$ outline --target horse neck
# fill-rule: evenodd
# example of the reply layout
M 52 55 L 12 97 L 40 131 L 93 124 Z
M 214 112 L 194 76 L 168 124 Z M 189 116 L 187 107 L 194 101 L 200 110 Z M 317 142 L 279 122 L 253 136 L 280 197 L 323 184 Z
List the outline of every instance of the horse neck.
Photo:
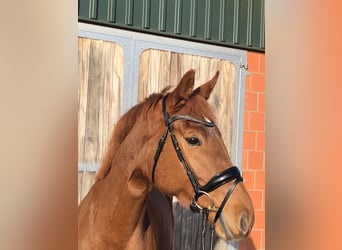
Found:
M 81 233 L 83 238 L 88 238 L 87 241 L 102 242 L 103 248 L 99 247 L 99 249 L 115 249 L 126 249 L 126 243 L 137 235 L 142 238 L 142 234 L 136 234 L 137 230 L 141 230 L 146 209 L 146 199 L 151 187 L 151 170 L 153 162 L 153 155 L 159 139 L 155 132 L 157 128 L 155 122 L 148 123 L 151 117 L 146 114 L 144 116 L 136 117 L 134 124 L 130 124 L 126 132 L 124 126 L 117 131 L 126 133 L 116 148 L 114 153 L 111 153 L 107 174 L 101 179 L 96 182 L 80 206 L 79 221 L 84 225 L 80 228 L 90 228 L 92 229 Z M 132 116 L 128 115 L 122 120 L 121 125 L 129 121 Z M 156 137 L 151 140 L 151 135 Z
M 137 140 L 133 143 L 128 143 L 130 147 L 120 147 L 116 155 L 113 160 L 114 164 L 112 166 L 111 170 L 105 178 L 98 183 L 102 186 L 102 194 L 99 200 L 101 204 L 101 215 L 107 222 L 112 229 L 114 233 L 117 232 L 115 236 L 120 238 L 120 242 L 127 242 L 132 236 L 133 232 L 137 232 L 137 228 L 141 227 L 144 214 L 146 210 L 146 198 L 151 187 L 149 182 L 142 172 L 140 163 L 135 156 L 140 155 L 134 152 L 136 146 L 140 144 Z M 115 228 L 118 230 L 113 230 Z
M 122 176 L 113 180 L 110 174 L 104 179 L 94 184 L 93 188 L 89 192 L 82 202 L 79 209 L 79 231 L 80 249 L 126 249 L 128 243 L 142 225 L 142 219 L 146 210 L 146 197 L 149 189 L 137 186 L 132 186 L 128 183 L 126 173 Z M 111 173 L 120 175 L 118 169 L 113 169 Z
M 117 150 L 112 162 L 112 166 L 106 177 L 96 182 L 80 205 L 79 220 L 80 229 L 79 233 L 81 240 L 87 242 L 85 244 L 96 247 L 98 249 L 114 249 L 125 249 L 127 243 L 132 237 L 137 228 L 141 228 L 142 222 L 146 209 L 146 197 L 151 187 L 150 182 L 144 175 L 142 171 L 142 165 L 146 159 L 141 157 L 145 152 L 139 153 L 138 147 L 141 149 L 142 138 L 138 138 L 133 134 L 128 136 Z

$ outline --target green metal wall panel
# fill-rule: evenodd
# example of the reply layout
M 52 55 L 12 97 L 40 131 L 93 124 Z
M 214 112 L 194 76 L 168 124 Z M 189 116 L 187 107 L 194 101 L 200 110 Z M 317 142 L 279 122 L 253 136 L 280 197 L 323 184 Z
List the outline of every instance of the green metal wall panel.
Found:
M 79 21 L 120 28 L 129 29 L 142 32 L 175 37 L 224 46 L 233 47 L 250 50 L 265 51 L 264 36 L 264 0 L 79 0 Z

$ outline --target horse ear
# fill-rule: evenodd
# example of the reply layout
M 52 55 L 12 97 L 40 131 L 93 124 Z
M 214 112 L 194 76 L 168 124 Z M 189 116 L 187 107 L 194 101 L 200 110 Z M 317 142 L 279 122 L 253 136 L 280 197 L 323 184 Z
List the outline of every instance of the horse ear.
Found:
M 170 95 L 169 99 L 171 100 L 170 105 L 172 105 L 176 111 L 177 110 L 180 109 L 186 102 L 189 98 L 191 96 L 194 85 L 195 72 L 196 71 L 192 69 L 185 73 L 184 75 L 175 89 Z
M 219 71 L 217 71 L 215 75 L 212 79 L 205 83 L 201 85 L 201 86 L 194 90 L 194 93 L 198 94 L 205 98 L 207 100 L 208 100 L 212 91 L 215 86 L 219 75 Z

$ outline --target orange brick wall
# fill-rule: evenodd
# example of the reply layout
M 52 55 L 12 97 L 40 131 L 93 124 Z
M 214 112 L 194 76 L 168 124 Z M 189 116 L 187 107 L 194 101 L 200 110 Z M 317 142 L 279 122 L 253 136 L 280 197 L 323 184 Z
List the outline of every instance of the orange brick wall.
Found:
M 263 53 L 249 52 L 247 55 L 248 69 L 249 74 L 246 79 L 245 109 L 244 118 L 244 131 L 242 165 L 244 181 L 247 188 L 253 201 L 255 212 L 255 223 L 252 231 L 249 237 L 245 240 L 240 242 L 240 250 L 258 250 L 265 249 L 265 56 Z

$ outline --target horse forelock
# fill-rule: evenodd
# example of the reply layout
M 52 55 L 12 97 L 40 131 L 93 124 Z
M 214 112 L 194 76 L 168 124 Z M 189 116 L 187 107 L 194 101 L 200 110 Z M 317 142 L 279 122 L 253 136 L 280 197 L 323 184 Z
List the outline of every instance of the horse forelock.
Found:
M 214 114 L 214 112 L 212 108 L 209 104 L 204 98 L 200 97 L 192 96 L 192 98 L 191 96 L 187 105 L 188 111 L 190 115 L 195 117 L 206 121 L 210 121 L 216 123 L 216 118 Z

